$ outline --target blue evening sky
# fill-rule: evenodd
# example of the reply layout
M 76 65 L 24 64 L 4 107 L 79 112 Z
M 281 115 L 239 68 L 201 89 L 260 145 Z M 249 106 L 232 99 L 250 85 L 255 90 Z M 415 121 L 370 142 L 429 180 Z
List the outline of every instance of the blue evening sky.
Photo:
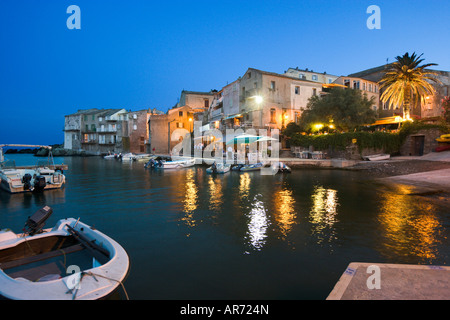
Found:
M 73 0 L 0 0 L 0 143 L 52 144 L 63 143 L 64 116 L 85 108 L 124 108 L 134 110 L 156 108 L 165 111 L 176 104 L 182 90 L 203 91 L 218 89 L 242 76 L 249 67 L 281 73 L 291 67 L 307 68 L 336 75 L 345 75 L 381 65 L 406 52 L 424 53 L 425 62 L 439 63 L 438 70 L 450 70 L 450 44 L 448 40 L 450 5 L 449 0 L 361 0 L 231 1 Z M 66 11 L 70 5 L 78 5 L 81 10 L 81 30 L 69 30 L 65 23 L 70 16 Z M 378 5 L 381 10 L 381 30 L 369 30 L 365 23 L 370 16 L 366 11 L 370 5 Z

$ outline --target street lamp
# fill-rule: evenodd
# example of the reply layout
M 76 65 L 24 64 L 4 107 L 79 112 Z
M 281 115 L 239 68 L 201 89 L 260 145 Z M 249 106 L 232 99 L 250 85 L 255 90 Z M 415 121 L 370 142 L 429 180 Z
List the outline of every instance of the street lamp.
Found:
M 190 132 L 192 132 L 192 125 L 193 119 L 191 117 L 187 120 L 189 120 L 190 126 L 189 124 Z

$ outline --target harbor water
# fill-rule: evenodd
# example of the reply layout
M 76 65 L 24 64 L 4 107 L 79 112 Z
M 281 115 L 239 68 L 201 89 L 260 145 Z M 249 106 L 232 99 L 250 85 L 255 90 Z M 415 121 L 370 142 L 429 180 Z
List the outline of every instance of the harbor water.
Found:
M 349 264 L 355 262 L 449 265 L 450 261 L 450 211 L 431 198 L 409 194 L 406 186 L 386 186 L 359 172 L 344 170 L 312 169 L 297 169 L 290 174 L 262 175 L 257 172 L 230 172 L 224 175 L 208 175 L 203 165 L 177 170 L 145 170 L 143 162 L 126 163 L 94 157 L 88 158 L 54 158 L 57 163 L 68 164 L 65 187 L 60 190 L 46 191 L 41 194 L 10 194 L 0 191 L 0 229 L 8 228 L 20 233 L 27 218 L 45 205 L 53 207 L 53 214 L 47 222 L 47 227 L 53 226 L 59 219 L 73 217 L 95 227 L 120 243 L 129 254 L 131 265 L 130 272 L 124 284 L 130 299 L 166 300 L 225 299 L 268 300 L 325 299 Z M 30 155 L 5 155 L 20 165 L 35 164 L 38 159 Z

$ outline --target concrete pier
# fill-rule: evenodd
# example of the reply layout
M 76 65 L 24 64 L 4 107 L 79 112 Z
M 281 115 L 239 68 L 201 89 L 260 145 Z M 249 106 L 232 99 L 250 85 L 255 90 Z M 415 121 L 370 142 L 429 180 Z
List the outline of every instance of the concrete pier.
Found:
M 450 267 L 444 266 L 416 265 L 387 264 L 373 263 L 351 263 L 344 272 L 327 299 L 328 300 L 450 300 Z M 379 288 L 373 286 L 378 282 Z

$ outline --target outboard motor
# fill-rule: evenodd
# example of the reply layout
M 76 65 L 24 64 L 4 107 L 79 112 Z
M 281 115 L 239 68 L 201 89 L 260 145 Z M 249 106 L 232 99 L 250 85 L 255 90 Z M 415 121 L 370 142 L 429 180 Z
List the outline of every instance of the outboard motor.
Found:
M 31 182 L 32 178 L 31 174 L 27 174 L 29 173 L 25 174 L 22 178 L 22 182 L 24 185 L 24 190 L 30 190 L 32 187 Z
M 34 185 L 34 191 L 43 191 L 46 186 L 46 180 L 44 176 L 38 176 L 35 178 Z
M 25 231 L 31 236 L 41 233 L 46 221 L 51 215 L 53 212 L 52 208 L 45 206 L 45 207 L 36 212 L 33 216 L 29 217 L 25 224 L 24 231 Z

